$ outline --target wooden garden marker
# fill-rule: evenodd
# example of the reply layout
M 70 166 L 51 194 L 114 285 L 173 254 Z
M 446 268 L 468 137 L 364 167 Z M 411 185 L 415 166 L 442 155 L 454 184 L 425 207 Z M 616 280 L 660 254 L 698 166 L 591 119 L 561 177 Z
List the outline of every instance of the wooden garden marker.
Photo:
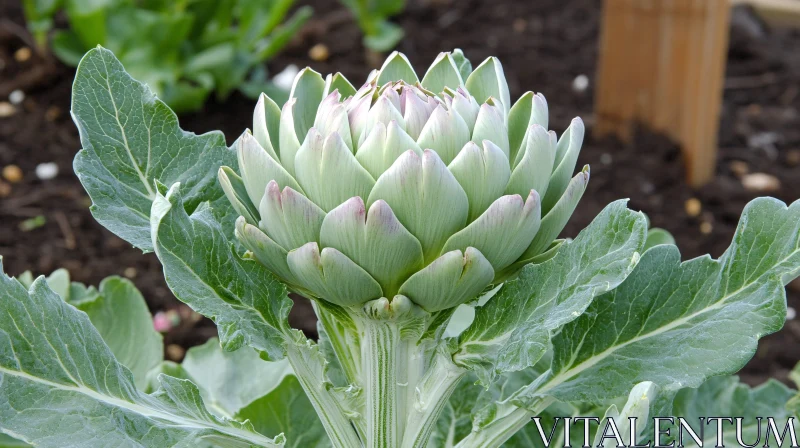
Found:
M 629 140 L 636 122 L 665 133 L 681 144 L 686 162 L 688 183 L 695 187 L 701 186 L 715 176 L 717 141 L 729 31 L 730 0 L 604 0 L 596 102 L 596 120 L 595 131 L 597 135 L 615 134 L 624 140 Z

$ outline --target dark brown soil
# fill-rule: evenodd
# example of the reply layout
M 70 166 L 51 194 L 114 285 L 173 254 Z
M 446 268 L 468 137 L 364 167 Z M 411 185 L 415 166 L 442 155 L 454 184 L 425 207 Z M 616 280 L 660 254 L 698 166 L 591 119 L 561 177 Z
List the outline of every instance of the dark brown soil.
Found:
M 745 190 L 739 177 L 743 169 L 773 175 L 780 181 L 780 189 L 769 194 L 789 203 L 800 198 L 800 60 L 795 56 L 800 48 L 800 32 L 766 29 L 745 11 L 737 11 L 732 29 L 721 130 L 718 172 L 712 183 L 696 192 L 684 185 L 682 161 L 677 145 L 642 128 L 630 145 L 615 140 L 587 138 L 580 162 L 593 165 L 590 187 L 564 235 L 573 236 L 607 203 L 618 198 L 630 197 L 630 207 L 647 212 L 653 224 L 673 232 L 686 259 L 709 252 L 717 258 L 728 245 L 744 205 L 759 194 Z M 162 279 L 159 263 L 152 254 L 143 255 L 95 223 L 88 211 L 88 200 L 71 169 L 71 160 L 81 144 L 68 114 L 70 87 L 74 71 L 35 55 L 26 62 L 15 61 L 14 52 L 27 44 L 17 31 L 23 22 L 18 3 L 0 2 L 0 39 L 0 102 L 15 88 L 21 88 L 28 97 L 14 116 L 0 119 L 0 165 L 17 164 L 25 175 L 19 184 L 0 183 L 0 248 L 6 271 L 14 276 L 27 269 L 43 274 L 61 266 L 68 268 L 75 280 L 94 284 L 111 274 L 130 276 L 142 291 L 154 311 L 178 306 Z M 591 131 L 600 2 L 594 0 L 486 1 L 478 0 L 411 0 L 406 12 L 398 19 L 408 35 L 399 47 L 422 72 L 439 51 L 460 46 L 475 64 L 490 54 L 501 57 L 513 97 L 527 90 L 543 91 L 551 106 L 551 127 L 560 133 L 574 116 L 582 116 Z M 331 0 L 310 0 L 317 13 L 286 53 L 269 65 L 276 72 L 291 63 L 301 66 L 310 65 L 322 73 L 340 70 L 354 83 L 361 82 L 376 58 L 363 50 L 357 28 L 338 2 Z M 758 352 L 742 373 L 747 382 L 757 383 L 772 375 L 786 381 L 787 373 L 800 358 L 800 320 L 790 320 L 782 331 L 762 340 Z M 223 104 L 209 103 L 203 112 L 181 118 L 183 128 L 198 133 L 220 128 L 231 142 L 251 122 L 253 102 L 235 94 Z M 198 344 L 214 333 L 209 321 L 168 335 L 167 342 L 187 346 Z M 292 324 L 313 333 L 313 316 L 302 301 L 292 316 Z M 54 180 L 39 181 L 34 172 L 37 163 L 56 162 L 60 173 Z M 310 62 L 308 48 L 320 42 L 331 50 L 326 62 Z M 47 219 L 43 226 L 23 233 L 19 227 L 24 220 L 41 215 Z M 800 285 L 788 285 L 789 306 L 800 309 Z M 577 93 L 572 87 L 576 75 L 589 76 L 589 89 Z M 687 215 L 686 200 L 697 198 L 703 208 L 698 216 Z M 4 187 L 11 191 L 3 198 Z

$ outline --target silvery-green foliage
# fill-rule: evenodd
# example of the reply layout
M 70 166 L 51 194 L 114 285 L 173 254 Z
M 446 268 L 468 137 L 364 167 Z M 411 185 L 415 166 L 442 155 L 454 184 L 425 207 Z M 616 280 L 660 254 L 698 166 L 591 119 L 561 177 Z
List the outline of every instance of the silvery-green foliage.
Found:
M 215 178 L 216 170 L 222 165 L 235 165 L 236 155 L 227 149 L 223 133 L 213 132 L 198 136 L 181 130 L 178 125 L 177 116 L 143 84 L 131 78 L 111 52 L 102 48 L 90 50 L 81 61 L 74 81 L 71 113 L 79 131 L 83 148 L 74 159 L 74 170 L 93 202 L 91 210 L 95 219 L 121 238 L 144 251 L 153 251 L 150 233 L 150 210 L 157 193 L 156 181 L 169 186 L 178 181 L 183 185 L 186 206 L 192 210 L 205 200 L 214 204 L 225 200 L 221 189 Z
M 256 349 L 267 359 L 281 359 L 285 352 L 283 338 L 288 330 L 287 318 L 291 302 L 284 287 L 275 278 L 252 261 L 240 256 L 226 237 L 222 226 L 215 218 L 207 203 L 202 205 L 191 215 L 187 214 L 180 184 L 176 184 L 164 195 L 159 194 L 153 204 L 151 228 L 155 251 L 164 267 L 164 275 L 174 294 L 198 312 L 214 320 L 217 325 L 221 344 L 228 350 L 236 350 L 245 344 Z
M 164 354 L 162 337 L 154 328 L 152 318 L 143 297 L 130 280 L 114 276 L 104 279 L 97 288 L 72 281 L 69 272 L 63 268 L 55 271 L 46 278 L 47 285 L 66 302 L 86 313 L 93 325 L 118 361 L 132 372 L 137 389 L 146 390 L 148 383 L 148 375 L 161 364 Z M 16 278 L 25 288 L 30 288 L 34 280 L 32 273 L 27 271 Z
M 531 416 L 605 415 L 622 420 L 627 416 L 690 414 L 700 396 L 727 386 L 711 378 L 736 372 L 753 355 L 759 338 L 779 329 L 786 318 L 785 284 L 800 274 L 800 201 L 789 206 L 770 198 L 755 199 L 746 207 L 730 248 L 717 260 L 707 257 L 684 261 L 666 233 L 648 229 L 646 218 L 619 200 L 609 205 L 575 239 L 557 239 L 587 186 L 588 166 L 574 173 L 583 138 L 583 124 L 577 119 L 560 136 L 549 130 L 545 97 L 529 92 L 512 104 L 500 61 L 491 57 L 473 69 L 461 52 L 441 53 L 421 79 L 403 54 L 395 53 L 357 89 L 339 73 L 324 78 L 308 68 L 297 75 L 288 103 L 280 105 L 263 94 L 256 107 L 253 124 L 228 151 L 219 135 L 194 136 L 179 129 L 168 109 L 126 74 L 110 52 L 98 48 L 86 55 L 77 75 L 73 112 L 85 147 L 76 159 L 76 169 L 94 201 L 97 219 L 134 245 L 156 252 L 174 295 L 217 323 L 220 341 L 189 351 L 185 364 L 158 363 L 141 377 L 131 353 L 116 346 L 123 338 L 89 310 L 111 292 L 76 287 L 62 271 L 42 280 L 1 278 L 0 324 L 6 356 L 0 358 L 0 431 L 40 446 L 272 446 L 286 439 L 286 445 L 384 448 L 538 446 Z M 311 299 L 319 321 L 319 343 L 288 327 L 289 290 Z M 797 397 L 781 412 L 792 391 L 777 391 L 762 412 L 779 415 L 797 408 Z M 135 321 L 124 332 L 139 333 Z
M 0 273 L 0 294 L 4 309 L 0 319 L 1 351 L 4 355 L 0 361 L 0 420 L 3 432 L 33 445 L 47 447 L 82 446 L 188 446 L 210 440 L 222 446 L 278 446 L 280 442 L 258 434 L 249 423 L 240 423 L 213 415 L 204 406 L 197 387 L 188 381 L 165 376 L 159 376 L 160 388 L 150 396 L 136 389 L 131 371 L 119 363 L 85 314 L 66 302 L 48 287 L 43 277 L 36 280 L 28 290 L 13 278 Z
M 0 426 L 6 431 L 37 446 L 125 446 L 137 440 L 145 446 L 247 446 L 251 443 L 265 444 L 267 439 L 253 433 L 246 444 L 213 434 L 184 437 L 189 428 L 178 430 L 169 429 L 168 425 L 186 425 L 186 418 L 179 413 L 189 403 L 177 403 L 179 409 L 149 409 L 136 401 L 151 400 L 144 392 L 159 394 L 164 382 L 182 380 L 187 390 L 197 389 L 200 396 L 192 395 L 191 400 L 205 405 L 211 416 L 194 431 L 202 432 L 204 425 L 213 428 L 215 417 L 220 422 L 236 420 L 252 424 L 256 432 L 274 437 L 276 447 L 285 436 L 291 439 L 283 446 L 296 447 L 330 447 L 318 418 L 287 361 L 264 362 L 255 351 L 248 348 L 232 352 L 224 352 L 216 338 L 203 345 L 190 348 L 181 364 L 164 361 L 161 336 L 155 331 L 143 297 L 129 280 L 113 276 L 103 280 L 98 288 L 71 282 L 67 270 L 59 269 L 35 286 L 32 274 L 27 271 L 15 279 L 28 291 L 30 303 L 54 308 L 57 304 L 54 293 L 69 306 L 61 308 L 65 326 L 79 331 L 86 346 L 79 344 L 74 349 L 94 348 L 87 364 L 115 365 L 105 350 L 109 350 L 119 363 L 117 381 L 129 386 L 133 383 L 141 392 L 127 390 L 121 399 L 108 384 L 56 384 L 55 373 L 41 371 L 41 366 L 13 373 L 2 371 L 4 380 L 24 386 L 12 394 L 6 391 L 4 397 L 23 401 L 9 401 L 7 405 L 26 402 L 21 394 L 45 385 L 50 388 L 47 393 L 60 401 L 48 401 L 52 407 L 58 402 L 62 406 L 88 399 L 96 399 L 98 409 L 120 407 L 107 417 L 117 415 L 143 422 L 143 428 L 161 424 L 163 435 L 143 435 L 120 426 L 112 420 L 89 427 L 89 434 L 65 434 L 66 426 L 47 437 L 21 425 L 20 418 L 28 425 L 38 421 L 63 422 L 104 418 L 101 411 L 97 417 L 79 407 L 71 412 L 50 407 L 51 415 L 30 416 L 43 412 L 32 409 Z M 76 382 L 86 369 L 79 356 L 72 355 L 67 341 L 62 348 L 57 345 L 57 336 L 52 336 L 52 353 L 60 359 L 66 352 L 72 365 L 60 366 L 68 377 L 60 379 Z M 2 330 L 15 341 L 10 347 L 19 347 L 20 342 L 35 344 L 39 335 L 35 329 L 44 325 L 29 325 L 17 318 L 10 322 L 14 325 L 24 325 L 25 331 L 15 327 L 18 333 Z M 23 349 L 14 351 L 20 363 L 36 362 L 36 352 Z M 0 447 L 30 446 L 19 439 L 0 439 Z M 104 426 L 120 434 L 91 437 Z M 24 300 L 23 289 L 16 288 L 10 303 Z M 3 274 L 4 290 L 10 292 L 14 284 Z M 50 329 L 52 335 L 69 333 L 55 326 Z M 34 294 L 48 297 L 33 298 Z M 87 313 L 83 318 L 79 310 Z
M 735 373 L 753 355 L 759 337 L 779 330 L 786 319 L 785 284 L 800 273 L 800 201 L 788 206 L 776 200 L 765 198 L 753 201 L 745 209 L 732 244 L 718 261 L 706 256 L 683 262 L 677 249 L 670 245 L 659 245 L 645 252 L 635 269 L 619 287 L 597 298 L 581 317 L 566 325 L 554 339 L 554 359 L 550 372 L 542 377 L 538 390 L 561 399 L 591 401 L 618 396 L 640 381 L 652 381 L 667 389 L 699 386 L 708 377 L 722 373 Z M 718 359 L 711 360 L 708 353 L 721 353 Z

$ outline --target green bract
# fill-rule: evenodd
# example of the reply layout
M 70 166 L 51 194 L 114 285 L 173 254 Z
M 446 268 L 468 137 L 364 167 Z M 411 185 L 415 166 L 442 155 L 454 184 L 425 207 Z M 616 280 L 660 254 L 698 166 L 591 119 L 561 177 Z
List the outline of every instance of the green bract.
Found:
M 572 177 L 585 129 L 577 117 L 559 139 L 548 127 L 548 106 L 542 94 L 525 93 L 512 107 L 502 67 L 497 58 L 488 58 L 464 79 L 457 63 L 461 52 L 440 54 L 420 81 L 405 56 L 395 51 L 358 91 L 340 73 L 324 77 L 307 68 L 295 78 L 289 101 L 282 108 L 263 94 L 256 107 L 252 132 L 246 131 L 237 142 L 239 173 L 225 166 L 219 170 L 220 182 L 235 209 L 242 215 L 236 223 L 236 235 L 253 256 L 299 293 L 343 306 L 356 306 L 376 298 L 404 295 L 429 312 L 451 308 L 476 297 L 490 285 L 506 279 L 545 251 L 561 231 L 581 197 L 589 179 L 588 166 Z

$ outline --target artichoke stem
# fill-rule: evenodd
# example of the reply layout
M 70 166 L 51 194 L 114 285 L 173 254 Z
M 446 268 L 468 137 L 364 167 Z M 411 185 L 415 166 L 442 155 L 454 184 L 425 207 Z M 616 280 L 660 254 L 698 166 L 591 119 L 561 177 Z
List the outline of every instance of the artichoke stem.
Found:
M 390 320 L 367 318 L 362 320 L 362 355 L 364 382 L 366 393 L 367 448 L 397 448 L 400 434 L 398 423 L 398 384 L 397 380 L 398 360 L 398 350 L 400 343 L 400 333 L 397 323 Z

